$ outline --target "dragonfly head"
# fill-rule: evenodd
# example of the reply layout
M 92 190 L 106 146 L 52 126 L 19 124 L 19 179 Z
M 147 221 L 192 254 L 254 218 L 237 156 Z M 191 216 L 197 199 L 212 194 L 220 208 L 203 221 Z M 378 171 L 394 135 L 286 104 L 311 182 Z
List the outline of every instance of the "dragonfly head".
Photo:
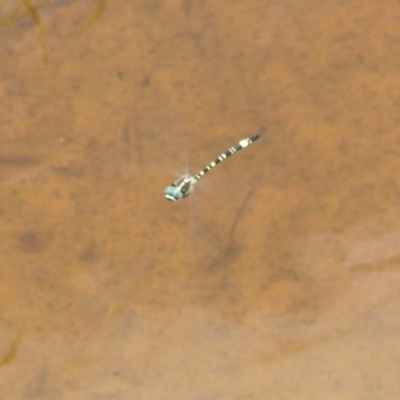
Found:
M 164 190 L 164 195 L 167 200 L 172 201 L 177 201 L 182 199 L 186 197 L 190 194 L 194 187 L 197 182 L 195 178 L 190 175 L 186 174 L 168 186 Z

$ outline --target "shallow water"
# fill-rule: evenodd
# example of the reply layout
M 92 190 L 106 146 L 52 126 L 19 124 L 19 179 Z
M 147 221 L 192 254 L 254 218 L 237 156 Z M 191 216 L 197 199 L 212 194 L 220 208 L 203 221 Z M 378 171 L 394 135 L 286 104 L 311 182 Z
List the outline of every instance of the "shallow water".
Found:
M 0 141 L 1 290 L 0 393 L 1 399 L 119 399 L 173 400 L 182 399 L 399 399 L 399 370 L 400 198 L 399 171 L 400 137 L 398 132 L 400 5 L 392 0 L 378 5 L 357 0 L 291 3 L 286 1 L 183 1 L 111 2 L 46 1 L 36 2 L 1 2 L 0 15 Z M 212 171 L 198 187 L 194 198 L 171 204 L 163 198 L 163 191 L 188 160 L 192 174 L 240 139 L 256 132 L 263 125 L 267 131 L 261 140 Z

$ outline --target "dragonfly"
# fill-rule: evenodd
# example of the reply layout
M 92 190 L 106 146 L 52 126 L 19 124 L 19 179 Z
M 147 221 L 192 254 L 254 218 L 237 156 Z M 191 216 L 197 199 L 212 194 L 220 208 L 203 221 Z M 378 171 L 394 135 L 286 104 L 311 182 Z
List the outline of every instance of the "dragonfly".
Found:
M 195 175 L 185 174 L 164 189 L 164 195 L 166 199 L 173 202 L 178 201 L 187 197 L 192 193 L 194 188 L 199 181 L 206 173 L 210 171 L 223 161 L 224 161 L 234 154 L 236 154 L 240 149 L 246 148 L 259 139 L 262 133 L 262 130 L 255 135 L 243 139 L 226 151 L 221 154 Z

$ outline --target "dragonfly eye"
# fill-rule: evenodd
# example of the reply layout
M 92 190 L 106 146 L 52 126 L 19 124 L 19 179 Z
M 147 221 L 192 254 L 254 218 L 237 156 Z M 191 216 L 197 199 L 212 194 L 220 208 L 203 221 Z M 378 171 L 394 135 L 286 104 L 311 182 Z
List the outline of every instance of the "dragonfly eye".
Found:
M 167 186 L 164 190 L 164 195 L 166 199 L 171 201 L 175 201 L 179 200 L 183 198 L 183 195 L 181 191 L 177 187 L 171 186 Z

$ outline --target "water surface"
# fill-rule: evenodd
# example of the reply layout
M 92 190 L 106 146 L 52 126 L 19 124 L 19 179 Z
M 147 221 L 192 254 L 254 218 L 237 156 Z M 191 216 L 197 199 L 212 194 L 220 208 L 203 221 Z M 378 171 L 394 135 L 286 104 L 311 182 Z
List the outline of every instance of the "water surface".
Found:
M 398 2 L 328 1 L 190 1 L 25 1 L 0 3 L 0 179 L 1 290 L 0 395 L 2 399 L 146 400 L 211 399 L 399 399 L 399 372 L 400 197 L 399 172 L 400 136 L 398 131 L 400 11 Z M 243 137 L 253 134 L 263 125 L 267 130 L 262 139 L 214 170 L 196 191 L 196 197 L 174 204 L 163 199 L 163 188 L 187 165 L 193 173 Z

